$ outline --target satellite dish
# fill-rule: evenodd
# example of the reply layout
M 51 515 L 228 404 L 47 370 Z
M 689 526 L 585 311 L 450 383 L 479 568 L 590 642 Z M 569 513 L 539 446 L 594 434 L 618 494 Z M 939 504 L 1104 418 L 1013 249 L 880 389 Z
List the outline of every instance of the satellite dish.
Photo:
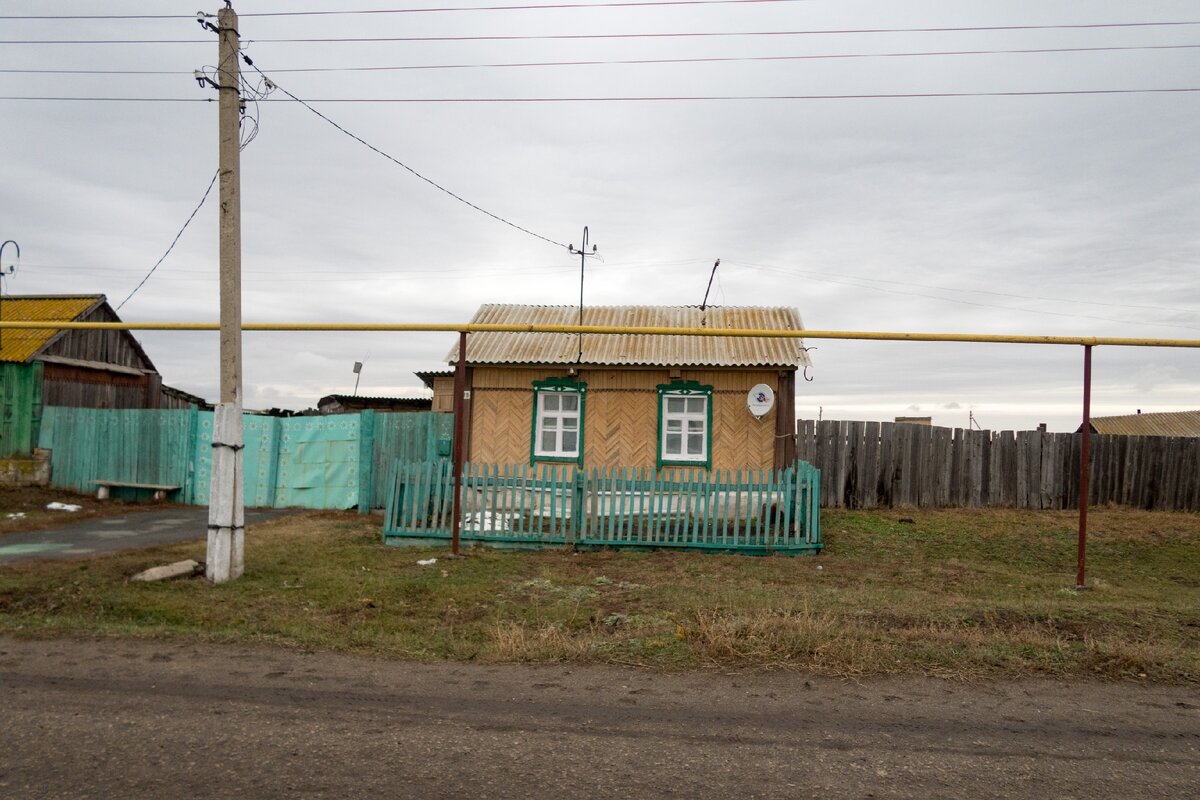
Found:
M 755 418 L 760 419 L 768 413 L 773 407 L 775 399 L 774 391 L 767 384 L 757 384 L 749 390 L 747 397 L 747 406 L 749 411 Z

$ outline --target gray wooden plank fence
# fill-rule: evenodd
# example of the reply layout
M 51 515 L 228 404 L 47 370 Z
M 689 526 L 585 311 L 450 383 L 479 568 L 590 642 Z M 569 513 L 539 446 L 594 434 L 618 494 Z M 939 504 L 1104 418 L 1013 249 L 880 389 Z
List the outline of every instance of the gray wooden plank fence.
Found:
M 829 420 L 800 420 L 797 425 L 797 456 L 821 470 L 821 504 L 825 507 L 871 508 L 882 507 L 1010 507 L 1040 509 L 1078 509 L 1081 435 L 1032 431 L 979 431 L 907 424 Z M 1146 509 L 1200 511 L 1200 438 L 1092 435 L 1089 443 L 1090 505 L 1116 504 Z

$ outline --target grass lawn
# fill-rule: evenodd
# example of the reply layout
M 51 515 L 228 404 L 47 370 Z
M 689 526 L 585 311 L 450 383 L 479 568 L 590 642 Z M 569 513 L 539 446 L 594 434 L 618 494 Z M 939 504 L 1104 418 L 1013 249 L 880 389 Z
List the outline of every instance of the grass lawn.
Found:
M 793 670 L 840 676 L 919 673 L 961 678 L 992 676 L 1086 676 L 1156 682 L 1200 682 L 1200 515 L 1095 508 L 1090 515 L 1089 592 L 1074 592 L 1076 513 L 998 510 L 823 512 L 824 555 L 762 558 L 674 552 L 470 550 L 467 558 L 449 561 L 446 550 L 383 546 L 379 518 L 321 511 L 299 514 L 253 527 L 247 537 L 247 573 L 240 581 L 216 587 L 201 579 L 134 585 L 126 579 L 140 569 L 182 558 L 204 559 L 203 542 L 78 561 L 48 561 L 0 566 L 0 632 L 45 635 L 67 632 L 274 642 L 293 646 L 369 653 L 391 658 L 507 662 L 592 662 L 670 669 Z M 436 565 L 419 567 L 417 560 L 435 557 Z

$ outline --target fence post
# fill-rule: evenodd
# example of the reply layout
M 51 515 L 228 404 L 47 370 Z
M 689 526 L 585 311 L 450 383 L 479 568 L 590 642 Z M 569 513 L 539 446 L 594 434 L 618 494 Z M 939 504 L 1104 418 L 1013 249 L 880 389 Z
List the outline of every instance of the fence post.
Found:
M 375 411 L 370 409 L 360 411 L 359 418 L 358 496 L 358 514 L 369 514 L 373 495 Z
M 584 531 L 584 519 L 586 515 L 585 504 L 585 492 L 586 470 L 579 468 L 573 468 L 572 486 L 573 494 L 571 508 L 570 524 L 568 528 L 568 537 L 567 544 L 574 546 L 580 539 Z

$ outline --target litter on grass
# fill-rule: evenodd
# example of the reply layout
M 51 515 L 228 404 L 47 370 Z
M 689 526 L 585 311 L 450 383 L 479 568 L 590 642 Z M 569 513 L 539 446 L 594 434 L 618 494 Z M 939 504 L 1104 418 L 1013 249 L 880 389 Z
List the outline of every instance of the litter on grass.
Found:
M 46 510 L 54 510 L 72 512 L 81 511 L 82 505 L 53 502 L 46 505 Z
M 437 563 L 437 558 L 429 558 L 431 559 L 418 560 L 416 563 L 421 566 L 430 566 Z

